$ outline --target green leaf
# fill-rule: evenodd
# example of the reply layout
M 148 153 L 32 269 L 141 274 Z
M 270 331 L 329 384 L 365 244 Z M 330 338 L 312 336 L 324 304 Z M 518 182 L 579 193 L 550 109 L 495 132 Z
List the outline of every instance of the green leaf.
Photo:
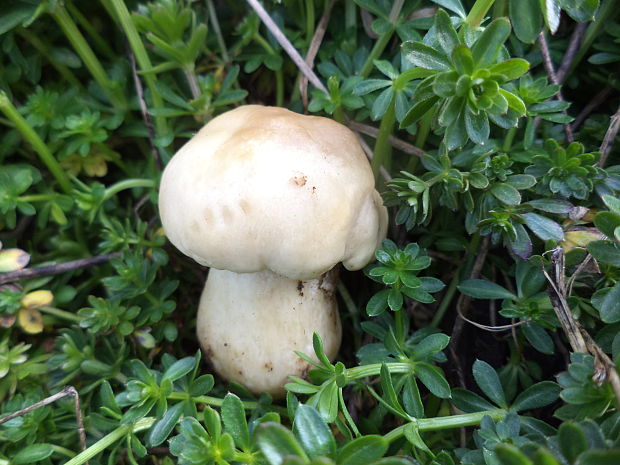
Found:
M 610 212 L 601 212 L 596 215 L 594 219 L 594 223 L 597 228 L 598 229 L 609 238 L 613 238 L 615 229 L 620 225 L 620 214 L 614 212 L 608 211 Z
M 479 145 L 483 145 L 488 141 L 490 130 L 488 118 L 485 111 L 480 111 L 476 114 L 466 106 L 464 117 L 466 130 L 469 137 L 473 142 Z
M 295 412 L 293 431 L 306 452 L 312 458 L 320 456 L 332 457 L 335 453 L 336 449 L 336 442 L 329 428 L 315 409 L 307 405 L 300 405 Z
M 366 465 L 375 460 L 383 456 L 387 450 L 388 446 L 387 442 L 383 437 L 374 435 L 367 435 L 356 439 L 345 445 L 339 452 L 337 456 L 337 463 L 340 465 Z
M 543 24 L 543 19 L 541 9 L 540 0 L 519 0 L 519 1 L 509 1 L 509 15 L 516 37 L 523 42 L 532 43 L 536 40 L 538 34 L 542 28 Z
M 505 204 L 513 206 L 521 204 L 521 196 L 518 190 L 510 184 L 498 182 L 492 185 L 490 191 L 492 195 Z
M 579 22 L 583 22 L 593 20 L 599 7 L 599 0 L 559 0 L 560 5 L 572 19 Z
M 510 22 L 504 18 L 498 18 L 489 24 L 484 31 L 476 41 L 472 48 L 472 55 L 476 68 L 482 68 L 492 65 L 495 61 L 504 43 L 510 35 L 511 29 Z
M 388 305 L 388 297 L 391 291 L 387 289 L 379 292 L 371 297 L 368 302 L 366 307 L 366 311 L 369 316 L 376 316 L 381 314 L 387 309 Z
M 494 450 L 497 456 L 502 465 L 534 465 L 534 463 L 529 459 L 513 445 L 500 443 Z
M 403 297 L 400 291 L 396 289 L 390 289 L 388 296 L 388 305 L 392 311 L 397 311 L 401 309 L 403 305 L 404 301 Z
M 499 93 L 505 98 L 508 103 L 510 109 L 514 110 L 519 116 L 524 116 L 527 111 L 526 107 L 522 99 L 516 95 L 504 89 L 500 88 Z
M 426 337 L 415 346 L 413 350 L 413 355 L 416 360 L 423 360 L 427 358 L 431 355 L 440 352 L 448 346 L 451 337 L 441 333 L 437 333 Z
M 186 375 L 188 373 L 194 368 L 195 362 L 195 357 L 186 357 L 180 360 L 179 360 L 174 363 L 167 369 L 163 375 L 162 379 L 167 379 L 171 381 L 175 381 Z
M 555 353 L 553 340 L 546 331 L 535 323 L 531 322 L 527 322 L 522 327 L 523 333 L 530 344 L 538 351 L 545 354 L 551 354 Z
M 473 375 L 478 385 L 485 395 L 497 405 L 503 408 L 507 408 L 507 404 L 502 386 L 497 372 L 487 363 L 481 360 L 476 360 L 473 365 Z
M 460 0 L 431 0 L 435 3 L 455 13 L 460 17 L 464 19 L 466 16 L 466 12 Z
M 465 45 L 456 45 L 451 54 L 452 61 L 457 72 L 461 75 L 471 75 L 474 71 L 474 64 L 472 54 L 470 49 Z
M 531 205 L 533 208 L 550 213 L 563 214 L 569 213 L 574 207 L 571 203 L 565 200 L 557 199 L 533 199 L 535 200 L 528 201 L 527 204 Z
M 593 241 L 588 244 L 587 249 L 597 261 L 614 266 L 620 267 L 620 246 L 614 242 L 608 241 Z
M 620 451 L 617 449 L 613 450 L 609 450 L 605 451 L 601 450 L 591 450 L 587 451 L 580 455 L 578 461 L 576 465 L 616 465 L 620 463 Z
M 381 89 L 391 86 L 392 84 L 391 80 L 381 79 L 369 79 L 361 82 L 356 86 L 354 90 L 354 94 L 361 96 L 375 91 Z
M 461 388 L 454 388 L 452 391 L 452 403 L 459 409 L 466 413 L 470 413 L 494 409 L 495 406 L 475 393 Z
M 27 446 L 14 455 L 10 463 L 16 465 L 28 464 L 42 461 L 51 456 L 54 451 L 52 444 L 41 443 L 43 444 L 35 444 Z
M 430 111 L 435 104 L 439 99 L 439 97 L 433 97 L 426 100 L 419 101 L 408 111 L 403 119 L 400 124 L 400 128 L 406 128 L 417 122 L 421 118 L 429 111 Z
M 402 44 L 402 50 L 406 59 L 415 65 L 422 68 L 437 71 L 447 71 L 451 69 L 451 64 L 447 56 L 443 53 L 431 47 L 420 42 L 407 41 Z
M 558 444 L 563 456 L 567 459 L 569 463 L 574 463 L 581 453 L 585 452 L 589 447 L 585 431 L 578 425 L 572 422 L 563 422 L 558 429 Z
M 529 69 L 529 62 L 523 59 L 517 58 L 512 58 L 496 64 L 490 67 L 489 70 L 492 74 L 498 74 L 503 76 L 508 81 L 516 79 L 526 73 Z
M 242 401 L 234 394 L 228 392 L 223 401 L 221 411 L 221 418 L 226 432 L 230 434 L 239 448 L 245 451 L 250 450 L 250 445 L 249 432 L 245 412 Z
M 540 4 L 545 22 L 549 31 L 553 34 L 556 32 L 559 26 L 560 18 L 560 6 L 558 0 L 540 0 Z
M 601 303 L 597 308 L 599 310 L 601 318 L 605 323 L 614 323 L 620 321 L 620 282 L 617 282 L 606 294 Z
M 533 385 L 521 392 L 513 402 L 512 405 L 512 409 L 516 411 L 524 411 L 538 408 L 546 406 L 554 402 L 558 399 L 561 390 L 560 386 L 553 382 L 549 381 L 544 381 Z
M 453 26 L 449 15 L 444 10 L 439 9 L 435 15 L 434 23 L 435 29 L 435 34 L 434 39 L 444 53 L 448 56 L 450 55 L 454 47 L 459 44 L 459 39 L 456 31 Z
M 550 219 L 534 213 L 525 213 L 521 215 L 527 225 L 533 233 L 541 239 L 546 241 L 547 240 L 562 241 L 564 237 L 563 229 L 558 223 Z
M 424 405 L 422 402 L 416 380 L 414 376 L 407 376 L 403 387 L 402 394 L 403 406 L 408 414 L 416 418 L 420 418 L 424 416 Z
M 155 422 L 149 431 L 147 443 L 150 447 L 154 447 L 163 443 L 168 437 L 181 417 L 185 406 L 184 402 L 179 402 L 167 410 L 161 419 Z
M 386 112 L 389 106 L 393 105 L 394 91 L 392 87 L 388 87 L 381 92 L 377 97 L 374 102 L 371 109 L 371 118 L 374 120 L 381 118 Z
M 336 380 L 332 379 L 324 386 L 318 394 L 317 408 L 323 419 L 329 423 L 334 422 L 338 414 L 338 407 L 339 403 L 338 394 L 338 386 Z
M 273 422 L 266 422 L 259 425 L 257 435 L 257 442 L 259 447 L 265 458 L 269 461 L 270 465 L 279 465 L 283 463 L 286 456 L 299 456 L 307 461 L 308 457 L 297 441 L 293 433 L 283 426 Z
M 414 372 L 416 377 L 428 388 L 431 393 L 440 398 L 451 398 L 451 393 L 449 385 L 442 372 L 438 367 L 422 362 L 416 362 Z
M 393 385 L 391 375 L 385 363 L 382 363 L 380 371 L 380 380 L 383 391 L 383 396 L 386 403 L 397 413 L 401 415 L 407 420 L 407 413 L 405 412 L 400 404 L 399 400 Z
M 464 281 L 458 285 L 458 289 L 464 294 L 479 299 L 511 299 L 516 300 L 518 297 L 503 287 L 490 281 L 479 279 L 470 279 Z

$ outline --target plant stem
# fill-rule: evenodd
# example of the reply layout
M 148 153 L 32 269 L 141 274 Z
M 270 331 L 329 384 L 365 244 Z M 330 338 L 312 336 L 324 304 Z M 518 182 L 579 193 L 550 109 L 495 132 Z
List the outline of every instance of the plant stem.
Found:
M 575 56 L 568 71 L 564 77 L 563 81 L 566 81 L 568 77 L 573 73 L 590 48 L 595 39 L 602 31 L 604 26 L 617 15 L 620 11 L 617 7 L 617 0 L 603 0 L 603 1 L 596 15 L 595 20 L 591 22 L 586 31 L 578 51 Z
M 218 43 L 224 62 L 229 62 L 229 57 L 227 49 L 219 23 L 217 16 L 216 11 L 213 5 L 213 0 L 206 0 L 207 7 L 210 21 L 217 38 Z
M 93 26 L 91 21 L 86 18 L 75 6 L 72 1 L 67 1 L 66 4 L 69 14 L 76 19 L 77 23 L 86 31 L 100 52 L 108 59 L 112 60 L 116 58 L 116 54 L 108 44 L 108 43 L 97 31 Z
M 21 115 L 17 110 L 4 92 L 0 90 L 0 111 L 13 123 L 24 139 L 30 143 L 40 159 L 47 167 L 59 184 L 63 191 L 67 194 L 71 194 L 72 187 L 68 177 L 47 146 L 35 131 Z
M 306 39 L 309 45 L 313 37 L 315 29 L 315 15 L 314 0 L 305 0 L 306 14 Z
M 140 187 L 151 187 L 151 188 L 156 186 L 156 181 L 152 179 L 125 179 L 127 180 L 120 181 L 107 188 L 103 197 L 102 202 L 107 200 L 116 194 L 123 190 Z
M 492 12 L 493 19 L 496 19 L 502 17 L 507 16 L 506 10 L 506 6 L 507 6 L 506 0 L 496 0 L 493 9 L 493 14 Z
M 222 407 L 224 399 L 216 397 L 203 395 L 203 396 L 190 397 L 194 403 L 198 403 L 216 407 Z M 172 392 L 166 397 L 171 400 L 187 400 L 189 396 L 187 393 L 179 392 Z M 241 401 L 245 410 L 253 410 L 259 407 L 259 403 L 254 401 Z M 284 416 L 288 416 L 288 411 L 282 407 L 272 405 L 270 408 L 274 411 Z
M 369 75 L 374 65 L 374 61 L 380 57 L 395 32 L 395 26 L 403 6 L 404 4 L 404 0 L 396 0 L 393 4 L 389 17 L 389 20 L 394 27 L 391 28 L 382 35 L 375 43 L 370 53 L 360 71 L 359 75 L 365 78 Z
M 46 313 L 57 317 L 63 319 L 75 322 L 80 322 L 81 318 L 77 315 L 73 313 L 49 306 L 36 307 L 41 312 Z
M 433 112 L 427 112 L 423 117 L 419 125 L 414 144 L 418 148 L 422 150 L 430 133 L 430 130 L 433 117 Z M 419 157 L 411 157 L 407 166 L 406 170 L 410 173 L 415 174 L 419 161 Z
M 351 368 L 345 370 L 345 377 L 350 381 L 371 376 L 376 376 L 380 374 L 382 364 L 378 363 L 374 364 L 370 364 Z M 395 362 L 391 363 L 385 363 L 391 374 L 409 374 L 414 372 L 414 364 L 403 362 Z
M 51 445 L 54 452 L 64 455 L 67 457 L 71 458 L 75 457 L 76 453 L 73 451 L 63 447 L 55 445 Z
M 468 426 L 474 426 L 479 424 L 485 416 L 489 416 L 494 420 L 499 420 L 505 417 L 507 412 L 503 409 L 493 409 L 493 410 L 434 418 L 425 418 L 415 420 L 419 432 L 434 431 L 458 428 Z M 389 443 L 403 436 L 405 430 L 410 424 L 406 424 L 396 428 L 385 435 L 384 437 Z
M 17 197 L 18 202 L 19 201 L 26 202 L 32 202 L 49 201 L 54 199 L 54 197 L 58 194 L 52 193 L 49 193 L 45 194 L 38 194 L 26 195 Z
M 192 63 L 192 67 L 184 68 L 183 71 L 189 86 L 193 99 L 197 99 L 202 95 L 200 88 L 193 64 Z
M 353 0 L 346 0 L 345 7 L 345 30 L 347 34 L 349 34 L 348 42 L 352 50 L 355 50 L 357 47 L 357 16 L 356 5 Z
M 107 2 L 109 11 L 113 12 L 120 23 L 123 29 L 138 64 L 142 71 L 150 70 L 152 66 L 144 45 L 142 42 L 125 3 L 123 0 L 101 0 L 106 4 Z M 156 76 L 152 73 L 145 73 L 143 76 L 151 95 L 152 103 L 154 108 L 159 109 L 164 107 L 163 99 L 156 85 Z M 168 131 L 167 123 L 164 116 L 159 115 L 154 117 L 158 135 L 162 135 Z
M 473 28 L 479 27 L 488 11 L 494 3 L 494 0 L 476 0 L 465 20 L 466 23 Z
M 71 86 L 79 89 L 83 89 L 83 85 L 77 78 L 73 72 L 66 66 L 58 62 L 51 53 L 47 44 L 42 41 L 38 36 L 34 34 L 26 28 L 19 27 L 14 30 L 19 36 L 26 40 L 38 51 L 40 56 L 44 57 Z
M 391 164 L 392 147 L 389 142 L 389 138 L 392 134 L 396 122 L 395 109 L 395 98 L 393 97 L 381 121 L 379 129 L 379 133 L 375 143 L 371 165 L 376 180 L 380 180 L 379 173 L 380 167 L 383 166 L 389 173 Z
M 360 432 L 351 416 L 349 412 L 343 396 L 343 392 L 342 388 L 339 388 L 338 391 L 340 407 L 341 411 L 343 414 L 347 423 L 354 433 L 355 437 L 359 437 L 361 436 Z
M 437 311 L 434 316 L 430 324 L 431 327 L 438 327 L 444 316 L 448 308 L 451 303 L 458 285 L 460 281 L 460 269 L 457 269 L 455 272 L 453 277 L 439 306 Z
M 148 429 L 155 423 L 156 418 L 152 417 L 146 417 L 148 418 L 143 418 L 131 424 L 121 426 L 107 435 L 67 462 L 63 465 L 81 465 L 83 464 L 126 436 L 127 434 L 134 433 Z
M 506 134 L 502 147 L 502 151 L 507 152 L 509 152 L 512 146 L 512 143 L 516 134 L 518 128 L 516 127 L 512 127 L 514 128 L 510 128 Z
M 77 53 L 80 57 L 95 80 L 106 94 L 108 95 L 112 104 L 117 108 L 123 110 L 126 108 L 126 102 L 119 88 L 107 75 L 101 63 L 79 30 L 64 6 L 59 2 L 55 2 L 53 8 L 50 8 L 49 12 L 59 25 Z

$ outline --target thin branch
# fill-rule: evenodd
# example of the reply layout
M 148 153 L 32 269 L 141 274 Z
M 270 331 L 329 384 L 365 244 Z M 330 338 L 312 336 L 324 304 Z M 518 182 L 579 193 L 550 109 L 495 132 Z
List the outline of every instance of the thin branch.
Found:
M 456 367 L 461 387 L 465 387 L 465 379 L 458 354 L 458 346 L 462 330 L 464 325 L 464 321 L 463 317 L 466 313 L 469 307 L 471 301 L 471 297 L 461 294 L 458 299 L 456 305 L 458 316 L 455 320 L 451 333 L 451 338 L 449 348 L 450 354 Z M 490 245 L 490 235 L 484 237 L 472 268 L 469 279 L 474 279 L 478 278 L 484 264 Z
M 427 154 L 423 150 L 413 145 L 403 141 L 391 135 L 388 139 L 389 143 L 395 148 L 407 154 L 421 157 Z M 377 138 L 379 133 L 378 129 L 372 126 L 353 121 L 350 121 L 346 124 L 353 130 L 375 138 Z
M 550 81 L 554 84 L 559 84 L 558 78 L 555 72 L 548 45 L 545 36 L 544 31 L 541 31 L 538 36 L 538 41 L 543 60 L 543 64 L 544 66 Z M 566 123 L 565 122 L 564 127 L 567 142 L 574 142 L 574 137 L 570 124 Z M 556 96 L 559 101 L 565 101 L 560 90 Z M 562 111 L 565 115 L 566 111 Z
M 228 63 L 230 58 L 229 57 L 228 52 L 219 23 L 214 5 L 212 0 L 206 0 L 208 11 L 209 19 L 212 26 L 216 35 L 219 47 L 222 54 L 222 57 L 225 63 Z
M 26 414 L 39 408 L 43 407 L 68 396 L 72 397 L 74 400 L 74 404 L 78 434 L 82 451 L 86 450 L 86 438 L 78 391 L 72 386 L 67 386 L 59 392 L 29 406 L 0 418 L 0 425 L 10 420 Z M 88 460 L 86 463 L 88 465 Z
M 132 76 L 141 113 L 144 124 L 147 130 L 148 139 L 151 150 L 151 154 L 156 164 L 157 168 L 161 171 L 163 168 L 163 163 L 160 151 L 159 150 L 154 141 L 155 137 L 155 131 L 149 114 L 148 109 L 144 95 L 142 84 L 138 74 L 135 57 L 131 48 L 127 42 L 126 44 L 126 50 L 131 64 Z
M 612 94 L 612 90 L 611 86 L 607 85 L 599 92 L 586 104 L 582 110 L 571 124 L 571 129 L 575 132 L 583 123 L 587 118 L 597 107 L 606 102 L 608 97 Z
M 550 285 L 548 291 L 556 314 L 564 332 L 568 339 L 573 352 L 591 354 L 595 359 L 595 371 L 593 379 L 599 385 L 605 381 L 609 381 L 615 396 L 617 405 L 620 406 L 620 376 L 617 371 L 615 364 L 574 317 L 567 302 L 569 296 L 565 282 L 565 272 L 564 251 L 559 245 L 551 252 L 551 273 L 543 271 Z
M 360 144 L 368 159 L 371 161 L 373 157 L 373 152 L 371 148 L 361 136 L 360 134 L 356 132 L 356 135 Z M 380 168 L 380 173 L 386 182 L 392 181 L 392 178 L 388 171 L 382 166 Z
M 76 270 L 105 263 L 112 259 L 120 256 L 120 252 L 108 254 L 51 265 L 42 266 L 38 267 L 19 270 L 7 273 L 0 274 L 0 284 L 3 284 L 36 277 L 54 275 Z
M 571 66 L 577 52 L 589 23 L 585 22 L 579 22 L 576 26 L 572 34 L 567 48 L 557 73 L 557 78 L 558 82 L 563 83 Z
M 315 31 L 307 54 L 305 60 L 305 61 L 311 70 L 314 66 L 314 61 L 318 52 L 326 31 L 327 26 L 330 18 L 332 8 L 334 4 L 335 0 L 329 0 L 326 5 L 324 11 Z M 307 108 L 308 104 L 308 80 L 307 76 L 303 75 L 300 80 L 300 91 L 304 108 Z
M 598 163 L 598 167 L 604 167 L 616 137 L 620 128 L 620 105 L 615 114 L 610 118 L 610 124 L 606 133 L 602 144 L 600 148 L 601 157 Z
M 252 7 L 259 17 L 282 47 L 304 75 L 306 75 L 310 82 L 317 88 L 328 94 L 327 89 L 314 72 L 306 63 L 298 52 L 271 18 L 266 11 L 258 1 L 259 0 L 247 0 L 248 4 Z

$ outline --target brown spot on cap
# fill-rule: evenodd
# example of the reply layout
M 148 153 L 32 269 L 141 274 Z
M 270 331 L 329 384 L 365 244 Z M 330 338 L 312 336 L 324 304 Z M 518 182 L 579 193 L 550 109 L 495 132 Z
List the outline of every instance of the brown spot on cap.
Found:
M 293 184 L 299 187 L 303 187 L 307 182 L 307 176 L 303 175 L 299 175 L 291 178 L 290 181 Z
M 298 294 L 302 297 L 304 296 L 303 289 L 304 289 L 304 285 L 302 281 L 298 281 L 297 288 Z

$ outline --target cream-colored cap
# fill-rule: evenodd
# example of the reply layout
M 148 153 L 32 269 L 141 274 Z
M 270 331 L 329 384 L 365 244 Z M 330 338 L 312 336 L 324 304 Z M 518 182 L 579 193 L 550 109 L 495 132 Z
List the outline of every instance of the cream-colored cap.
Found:
M 348 270 L 360 269 L 369 262 L 386 233 L 387 211 L 374 187 L 374 178 L 369 164 L 354 134 L 347 127 L 327 118 L 301 115 L 282 108 L 247 105 L 227 112 L 213 119 L 176 153 L 164 171 L 159 194 L 160 215 L 167 237 L 179 250 L 205 266 L 242 273 L 268 270 L 293 279 L 309 279 L 317 277 L 341 261 Z

